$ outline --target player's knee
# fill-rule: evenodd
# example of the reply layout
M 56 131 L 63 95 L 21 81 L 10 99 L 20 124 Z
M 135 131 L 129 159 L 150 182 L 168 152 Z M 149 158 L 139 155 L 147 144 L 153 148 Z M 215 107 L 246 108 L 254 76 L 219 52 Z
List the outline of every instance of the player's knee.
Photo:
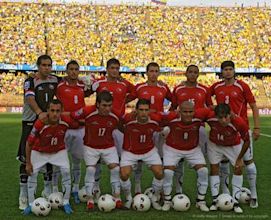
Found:
M 129 167 L 123 167 L 121 168 L 120 169 L 120 177 L 122 181 L 127 181 L 129 179 L 131 172 L 131 168 Z
M 236 175 L 242 175 L 242 167 L 238 167 L 236 168 L 235 166 L 233 174 L 234 173 Z
M 210 175 L 215 176 L 215 175 L 219 175 L 219 164 L 211 164 L 211 166 Z
M 153 172 L 156 179 L 161 180 L 164 178 L 164 174 L 162 166 L 157 166 L 157 168 L 156 166 L 154 170 L 153 168 Z

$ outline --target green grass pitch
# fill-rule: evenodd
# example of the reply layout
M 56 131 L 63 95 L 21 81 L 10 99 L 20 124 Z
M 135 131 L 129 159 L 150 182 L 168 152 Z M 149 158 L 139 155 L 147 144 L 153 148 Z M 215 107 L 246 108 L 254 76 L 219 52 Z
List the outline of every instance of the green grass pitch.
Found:
M 86 212 L 85 204 L 75 205 L 71 198 L 71 202 L 74 212 L 71 216 L 66 216 L 62 210 L 53 210 L 48 217 L 35 217 L 33 214 L 29 216 L 23 216 L 18 208 L 19 178 L 18 179 L 19 166 L 19 162 L 15 160 L 21 131 L 21 114 L 0 114 L 0 159 L 1 163 L 0 170 L 0 219 L 130 219 L 194 219 L 271 219 L 271 130 L 271 118 L 267 117 L 261 117 L 261 133 L 268 136 L 263 136 L 254 144 L 254 151 L 255 159 L 258 171 L 258 177 L 257 181 L 258 185 L 259 209 L 252 209 L 245 205 L 241 205 L 245 213 L 237 215 L 232 212 L 213 212 L 205 213 L 201 212 L 195 208 L 196 184 L 195 178 L 196 178 L 195 172 L 186 166 L 184 184 L 184 193 L 188 195 L 191 200 L 191 209 L 187 212 L 183 213 L 172 211 L 167 212 L 157 211 L 152 209 L 145 213 L 141 213 L 131 210 L 127 211 L 121 210 L 115 210 L 110 213 L 103 213 L 97 210 L 90 213 Z M 109 174 L 107 169 L 103 167 L 101 186 L 103 193 L 110 193 Z M 143 190 L 151 185 L 151 173 L 145 168 L 142 182 Z M 43 186 L 41 183 L 38 187 L 38 191 L 37 195 L 39 195 Z M 207 201 L 210 206 L 210 191 L 208 191 Z M 243 185 L 248 186 L 245 176 Z M 81 182 L 83 184 L 84 173 Z

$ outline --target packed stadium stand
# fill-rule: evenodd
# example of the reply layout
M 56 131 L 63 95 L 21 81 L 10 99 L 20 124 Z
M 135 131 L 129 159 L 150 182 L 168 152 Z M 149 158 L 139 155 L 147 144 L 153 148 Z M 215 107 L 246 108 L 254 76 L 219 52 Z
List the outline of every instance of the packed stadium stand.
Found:
M 165 67 L 185 67 L 192 63 L 202 68 L 207 67 L 219 67 L 221 61 L 230 59 L 234 61 L 237 67 L 247 68 L 251 67 L 264 68 L 270 68 L 271 52 L 271 8 L 246 8 L 238 7 L 234 8 L 212 7 L 162 7 L 119 5 L 95 5 L 39 3 L 22 3 L 0 2 L 0 63 L 17 64 L 34 64 L 38 56 L 45 53 L 50 54 L 55 65 L 65 65 L 71 58 L 79 61 L 80 65 L 95 66 L 103 66 L 108 59 L 115 57 L 120 60 L 122 66 L 128 66 L 132 68 L 144 66 L 151 61 L 155 61 Z M 1 106 L 22 106 L 23 81 L 25 74 L 19 72 L 13 73 L 0 73 L 0 98 Z M 271 78 L 267 77 L 260 79 L 251 76 L 243 78 L 250 86 L 257 99 L 259 106 L 271 106 Z M 185 78 L 170 73 L 165 76 L 161 75 L 160 79 L 167 82 L 171 89 Z M 208 86 L 219 79 L 214 74 L 201 76 L 199 81 Z M 141 82 L 145 79 L 140 75 L 135 76 L 125 75 L 133 83 Z
M 181 67 L 194 63 L 202 67 L 218 67 L 222 60 L 233 59 L 238 67 L 270 67 L 271 51 L 271 17 L 269 8 L 234 8 L 170 7 L 131 6 L 127 5 L 108 6 L 102 5 L 55 4 L 5 3 L 1 2 L 0 7 L 0 37 L 1 43 L 0 62 L 7 63 L 34 63 L 38 55 L 46 52 L 52 55 L 55 64 L 65 64 L 71 58 L 79 60 L 81 65 L 93 65 L 98 66 L 110 58 L 115 57 L 121 60 L 123 66 L 135 67 L 144 66 L 151 60 L 158 62 L 161 66 L 172 67 L 176 66 Z

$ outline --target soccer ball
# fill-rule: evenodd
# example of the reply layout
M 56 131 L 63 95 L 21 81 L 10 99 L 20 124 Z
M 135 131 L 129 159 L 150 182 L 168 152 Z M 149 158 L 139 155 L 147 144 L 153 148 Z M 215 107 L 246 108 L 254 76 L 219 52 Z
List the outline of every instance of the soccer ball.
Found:
M 135 196 L 133 200 L 133 204 L 132 206 L 134 210 L 139 211 L 143 211 L 141 212 L 148 211 L 150 209 L 151 203 L 150 199 L 147 195 L 143 194 L 139 194 Z
M 88 200 L 88 198 L 85 187 L 83 187 L 78 191 L 78 195 L 81 202 L 86 203 Z
M 106 195 L 102 195 L 98 200 L 98 207 L 100 211 L 107 212 L 111 212 L 114 208 L 115 210 L 116 205 L 116 201 L 115 201 L 114 197 L 108 194 L 104 194 Z
M 172 206 L 174 210 L 179 211 L 187 211 L 190 207 L 191 203 L 189 198 L 184 194 L 177 194 L 179 195 L 175 195 L 172 200 Z
M 49 203 L 50 202 L 52 209 L 58 209 L 62 207 L 63 205 L 63 193 L 59 192 L 55 192 L 55 193 L 50 194 L 48 198 Z
M 217 207 L 222 211 L 229 211 L 233 209 L 234 203 L 233 198 L 228 194 L 220 194 L 217 198 Z
M 49 202 L 45 199 L 41 197 L 36 199 L 35 199 L 32 205 L 31 210 L 36 216 L 46 216 L 50 213 L 51 209 L 51 206 Z
M 243 187 L 241 190 L 239 201 L 240 203 L 245 204 L 249 203 L 251 198 L 251 191 L 247 188 Z
M 144 193 L 146 195 L 150 198 L 148 199 L 151 199 L 153 194 L 154 194 L 154 191 L 152 187 L 148 188 L 147 188 Z

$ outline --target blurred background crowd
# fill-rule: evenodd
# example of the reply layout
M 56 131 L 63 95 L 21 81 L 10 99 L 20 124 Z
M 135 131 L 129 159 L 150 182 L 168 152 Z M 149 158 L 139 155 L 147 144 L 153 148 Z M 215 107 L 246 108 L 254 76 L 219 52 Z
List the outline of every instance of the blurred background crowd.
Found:
M 92 65 L 99 66 L 104 64 L 106 60 L 112 57 L 118 58 L 123 66 L 135 67 L 144 66 L 151 60 L 158 62 L 161 66 L 170 67 L 184 67 L 191 63 L 204 67 L 219 67 L 222 60 L 230 59 L 235 61 L 238 67 L 270 67 L 271 51 L 271 13 L 269 8 L 226 8 L 220 7 L 216 8 L 188 7 L 163 7 L 116 5 L 99 5 L 53 4 L 5 3 L 1 2 L 0 7 L 0 62 L 7 63 L 21 64 L 25 63 L 33 64 L 38 56 L 46 52 L 51 55 L 55 64 L 63 65 L 72 58 L 80 61 L 80 65 Z

